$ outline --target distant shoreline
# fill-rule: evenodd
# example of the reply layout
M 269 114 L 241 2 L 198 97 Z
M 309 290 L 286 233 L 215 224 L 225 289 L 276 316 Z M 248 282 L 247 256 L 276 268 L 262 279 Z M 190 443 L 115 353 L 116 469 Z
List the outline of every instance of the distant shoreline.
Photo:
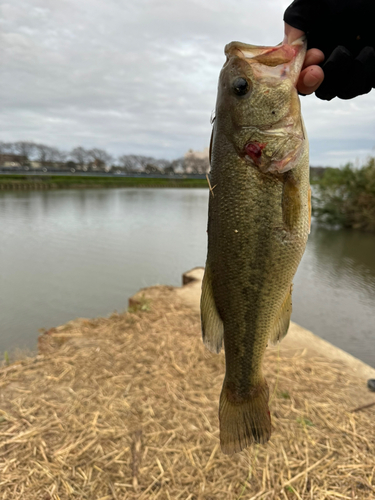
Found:
M 81 189 L 104 188 L 204 188 L 208 188 L 207 179 L 186 179 L 122 177 L 75 176 L 71 175 L 37 175 L 33 176 L 29 175 L 15 175 L 0 175 L 0 191 L 9 190 L 34 190 L 57 189 Z

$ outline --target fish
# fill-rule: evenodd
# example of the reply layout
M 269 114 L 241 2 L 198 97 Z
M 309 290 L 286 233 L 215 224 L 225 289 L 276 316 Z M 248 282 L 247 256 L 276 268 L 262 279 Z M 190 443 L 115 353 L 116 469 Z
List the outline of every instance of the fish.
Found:
M 225 373 L 219 405 L 220 440 L 222 452 L 231 455 L 255 443 L 265 444 L 270 439 L 272 426 L 269 408 L 269 389 L 261 369 L 267 345 L 279 343 L 288 331 L 292 306 L 292 281 L 306 246 L 311 220 L 311 195 L 309 179 L 309 147 L 296 85 L 306 53 L 306 39 L 301 38 L 290 44 L 281 44 L 275 47 L 256 46 L 233 41 L 225 47 L 226 61 L 220 73 L 210 148 L 210 161 L 207 257 L 202 285 L 201 304 L 202 341 L 210 351 L 219 353 L 224 342 L 225 354 Z

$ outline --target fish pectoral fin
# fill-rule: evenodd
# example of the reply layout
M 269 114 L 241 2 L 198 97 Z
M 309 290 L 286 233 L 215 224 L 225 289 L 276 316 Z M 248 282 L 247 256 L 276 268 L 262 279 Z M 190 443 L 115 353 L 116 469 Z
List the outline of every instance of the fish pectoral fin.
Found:
M 270 334 L 270 343 L 274 345 L 281 341 L 286 335 L 288 331 L 292 309 L 292 283 L 284 300 L 273 326 L 272 330 Z
M 301 214 L 301 195 L 298 183 L 294 178 L 292 172 L 288 171 L 285 175 L 285 179 L 283 188 L 282 201 L 282 210 L 283 220 L 284 224 L 288 230 L 293 231 L 297 227 L 300 220 Z
M 201 307 L 201 315 L 202 337 L 205 345 L 211 352 L 219 353 L 221 349 L 223 341 L 224 329 L 223 322 L 218 313 L 214 299 L 213 294 L 211 278 L 211 273 L 208 265 L 206 263 L 206 267 L 202 284 Z

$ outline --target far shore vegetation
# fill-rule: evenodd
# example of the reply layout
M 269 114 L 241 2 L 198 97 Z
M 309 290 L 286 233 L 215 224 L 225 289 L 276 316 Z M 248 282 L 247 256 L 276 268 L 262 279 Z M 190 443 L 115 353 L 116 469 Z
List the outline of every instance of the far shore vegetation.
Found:
M 168 160 L 139 155 L 121 155 L 115 158 L 102 149 L 86 149 L 80 146 L 68 151 L 62 151 L 57 148 L 26 141 L 19 141 L 12 143 L 0 142 L 0 169 L 7 175 L 0 174 L 0 190 L 91 188 L 131 187 L 190 188 L 208 188 L 208 181 L 204 178 L 209 169 L 208 149 L 201 152 L 188 151 L 183 157 L 172 160 Z M 356 229 L 369 232 L 375 232 L 375 158 L 369 158 L 365 164 L 359 168 L 350 163 L 341 168 L 323 167 L 311 167 L 311 182 L 313 186 L 313 214 L 317 221 L 332 226 Z
M 0 175 L 0 190 L 53 189 L 65 189 L 106 188 L 144 187 L 157 188 L 208 188 L 208 184 L 206 179 L 183 178 L 179 179 L 144 177 L 104 177 L 85 175 L 86 176 L 63 175 L 24 175 L 10 174 L 8 175 Z
M 342 168 L 326 168 L 320 175 L 313 178 L 312 182 L 314 186 L 315 195 L 313 197 L 313 214 L 318 221 L 333 226 L 356 229 L 368 232 L 375 232 L 375 158 L 371 157 L 361 168 L 356 168 L 350 163 Z

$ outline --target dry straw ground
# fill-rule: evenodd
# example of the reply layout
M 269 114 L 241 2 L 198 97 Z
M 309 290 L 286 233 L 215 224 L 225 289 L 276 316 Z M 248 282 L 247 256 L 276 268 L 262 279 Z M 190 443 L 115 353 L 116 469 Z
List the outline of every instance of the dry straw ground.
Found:
M 352 412 L 356 403 L 347 397 L 364 382 L 342 372 L 342 367 L 323 359 L 307 360 L 303 354 L 282 362 L 276 349 L 266 354 L 265 370 L 272 394 L 270 405 L 274 429 L 271 441 L 267 446 L 256 446 L 232 457 L 223 456 L 219 448 L 218 401 L 224 370 L 224 356 L 210 354 L 201 344 L 198 314 L 179 303 L 171 288 L 157 287 L 146 290 L 145 296 L 126 313 L 93 320 L 77 320 L 44 335 L 40 344 L 41 355 L 3 368 L 0 372 L 0 499 L 44 500 L 87 499 L 91 500 L 156 499 L 162 500 L 309 499 L 375 499 L 375 407 Z

